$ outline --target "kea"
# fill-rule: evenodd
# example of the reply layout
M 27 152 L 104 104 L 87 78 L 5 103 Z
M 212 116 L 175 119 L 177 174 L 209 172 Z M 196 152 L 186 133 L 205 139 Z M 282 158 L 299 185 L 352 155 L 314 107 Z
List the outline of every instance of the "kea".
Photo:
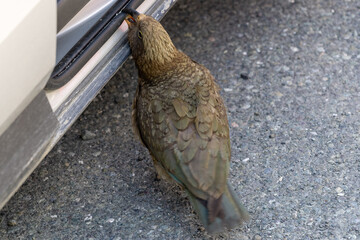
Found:
M 192 205 L 208 233 L 222 232 L 225 228 L 234 228 L 249 218 L 247 212 L 240 202 L 228 181 L 229 165 L 231 154 L 228 121 L 224 104 L 219 92 L 219 88 L 209 70 L 202 65 L 194 61 L 182 52 L 176 49 L 168 34 L 160 23 L 151 17 L 128 8 L 123 10 L 127 15 L 125 19 L 129 28 L 128 37 L 132 55 L 138 70 L 138 84 L 132 108 L 132 123 L 135 134 L 149 151 L 158 175 L 166 179 L 173 179 L 186 191 Z

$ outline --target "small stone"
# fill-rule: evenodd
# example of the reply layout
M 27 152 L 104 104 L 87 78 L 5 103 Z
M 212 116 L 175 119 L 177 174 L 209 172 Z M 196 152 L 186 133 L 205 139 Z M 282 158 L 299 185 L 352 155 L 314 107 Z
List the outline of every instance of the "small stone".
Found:
M 318 46 L 320 47 L 317 47 L 316 51 L 317 49 L 317 51 L 322 53 L 326 51 L 325 50 L 322 46 Z
M 242 107 L 242 109 L 246 109 L 245 110 L 250 108 L 252 106 L 248 103 L 245 103 Z
M 293 53 L 299 52 L 299 49 L 296 47 L 292 47 L 294 46 L 290 47 L 291 51 L 295 52 Z
M 240 77 L 245 80 L 248 80 L 249 79 L 248 75 L 242 73 L 241 75 L 240 73 Z
M 256 234 L 253 238 L 253 240 L 261 240 L 262 239 L 261 236 L 257 235 Z
M 168 225 L 164 225 L 161 227 L 164 231 L 169 232 L 172 230 L 171 227 L 168 226 Z
M 70 165 L 67 161 L 65 164 L 66 167 L 69 167 Z
M 96 136 L 96 134 L 88 130 L 86 130 L 82 133 L 81 138 L 84 140 L 90 140 L 95 138 Z
M 287 85 L 288 86 L 292 86 L 293 84 L 292 79 L 293 81 L 293 78 L 289 76 L 282 78 L 282 83 L 283 81 L 282 85 L 284 86 Z
M 97 157 L 101 155 L 101 152 L 99 151 L 92 154 L 94 157 Z
M 129 97 L 129 93 L 124 93 L 126 94 L 123 94 L 124 99 L 125 98 Z
M 345 40 L 349 40 L 352 36 L 352 32 L 350 32 L 346 34 L 345 33 L 344 38 Z
M 287 66 L 283 66 L 282 68 L 284 72 L 287 72 L 291 69 Z
M 244 162 L 244 163 L 249 161 L 249 158 L 246 158 L 241 161 Z
M 231 125 L 231 126 L 235 128 L 239 128 L 239 126 L 236 122 L 232 122 Z
M 17 224 L 16 220 L 12 219 L 13 220 L 9 220 L 7 223 L 7 225 L 13 227 L 11 226 L 16 226 Z
M 343 59 L 345 60 L 349 60 L 353 57 L 352 56 L 347 54 L 348 53 L 343 53 L 342 56 Z
M 338 196 L 344 196 L 345 195 L 342 188 L 340 187 L 338 187 L 334 190 L 336 190 Z
M 275 96 L 279 98 L 280 98 L 284 95 L 282 93 L 277 91 L 276 93 L 275 91 Z
M 213 37 L 209 37 L 208 41 L 209 40 L 211 42 L 215 42 L 216 39 Z
M 224 91 L 227 92 L 232 92 L 234 90 L 230 88 L 224 88 Z
M 269 138 L 275 138 L 275 134 L 273 133 L 272 132 L 269 136 Z
M 114 218 L 110 218 L 105 221 L 108 223 L 112 223 L 116 220 Z
M 192 38 L 194 36 L 189 32 L 188 32 L 183 35 L 186 37 Z
M 93 215 L 89 214 L 84 218 L 85 223 L 87 221 L 91 221 L 93 217 L 91 216 Z

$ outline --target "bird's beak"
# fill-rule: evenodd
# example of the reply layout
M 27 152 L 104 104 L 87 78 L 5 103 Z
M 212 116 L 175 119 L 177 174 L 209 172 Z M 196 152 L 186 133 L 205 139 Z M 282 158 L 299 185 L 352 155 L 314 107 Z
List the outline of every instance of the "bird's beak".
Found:
M 140 13 L 133 9 L 129 8 L 126 8 L 121 11 L 127 14 L 127 15 L 125 19 L 126 23 L 127 23 L 129 28 L 135 25 L 137 21 L 140 14 Z

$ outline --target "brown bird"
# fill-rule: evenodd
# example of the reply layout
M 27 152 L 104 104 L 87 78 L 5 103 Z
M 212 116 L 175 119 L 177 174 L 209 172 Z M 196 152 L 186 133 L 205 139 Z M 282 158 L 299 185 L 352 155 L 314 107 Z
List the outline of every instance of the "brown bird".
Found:
M 239 201 L 227 180 L 229 172 L 229 164 L 231 155 L 230 146 L 229 129 L 225 106 L 219 92 L 219 88 L 209 70 L 191 59 L 186 55 L 176 49 L 168 34 L 160 23 L 151 17 L 139 13 L 131 8 L 123 11 L 128 14 L 125 20 L 129 27 L 128 37 L 132 54 L 138 69 L 138 85 L 133 104 L 132 120 L 134 131 L 141 141 L 148 149 L 153 159 L 158 175 L 164 178 L 175 180 L 187 193 L 192 205 L 198 214 L 207 231 L 211 233 L 223 231 L 224 227 L 233 228 L 249 218 L 248 213 Z

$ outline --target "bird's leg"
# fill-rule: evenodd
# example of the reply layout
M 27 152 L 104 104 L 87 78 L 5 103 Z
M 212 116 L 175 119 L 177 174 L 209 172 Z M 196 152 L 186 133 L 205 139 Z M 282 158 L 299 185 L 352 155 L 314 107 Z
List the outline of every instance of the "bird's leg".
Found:
M 161 163 L 158 162 L 154 156 L 150 153 L 153 160 L 154 166 L 156 170 L 156 180 L 162 180 L 160 179 L 166 180 L 170 182 L 174 181 L 173 180 L 169 175 L 166 170 L 165 170 L 161 164 Z
M 179 186 L 182 189 L 180 190 L 184 190 L 184 186 L 173 179 L 164 168 L 161 164 L 161 163 L 158 162 L 154 156 L 150 153 L 153 160 L 154 165 L 156 170 L 156 180 L 158 181 L 162 179 L 170 183 L 172 183 L 171 186 L 173 186 L 169 189 L 172 190 L 177 187 Z

